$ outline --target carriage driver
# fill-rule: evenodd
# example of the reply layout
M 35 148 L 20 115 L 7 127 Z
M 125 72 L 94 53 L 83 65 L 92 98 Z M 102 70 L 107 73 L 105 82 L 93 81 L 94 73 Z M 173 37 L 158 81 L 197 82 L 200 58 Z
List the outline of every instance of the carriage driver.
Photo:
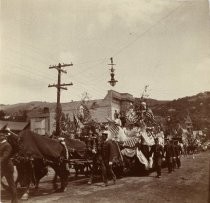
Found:
M 14 172 L 14 166 L 10 158 L 11 158 L 12 152 L 12 146 L 7 142 L 6 137 L 4 133 L 0 132 L 0 168 L 1 180 L 3 176 L 4 177 L 5 177 L 8 183 L 10 192 L 11 192 L 12 198 L 11 202 L 13 203 L 17 203 L 18 202 L 17 195 L 16 187 L 13 174 Z

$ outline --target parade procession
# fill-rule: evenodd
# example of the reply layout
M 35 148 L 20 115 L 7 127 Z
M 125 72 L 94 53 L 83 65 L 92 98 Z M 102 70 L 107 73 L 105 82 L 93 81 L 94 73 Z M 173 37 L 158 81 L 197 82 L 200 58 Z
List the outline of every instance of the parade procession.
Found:
M 194 158 L 195 154 L 201 151 L 198 138 L 190 142 L 192 135 L 183 129 L 180 135 L 172 129 L 170 125 L 164 126 L 156 121 L 155 116 L 142 97 L 129 105 L 124 113 L 114 110 L 113 119 L 107 117 L 105 123 L 98 123 L 93 120 L 85 101 L 81 101 L 77 111 L 73 116 L 74 119 L 70 134 L 63 128 L 60 127 L 60 136 L 56 136 L 56 130 L 51 137 L 40 135 L 27 129 L 18 134 L 14 133 L 6 125 L 1 131 L 1 149 L 1 161 L 2 167 L 1 176 L 6 178 L 7 182 L 1 181 L 3 189 L 11 192 L 12 202 L 18 202 L 17 191 L 22 187 L 21 200 L 26 200 L 30 199 L 30 190 L 38 190 L 42 178 L 48 174 L 50 169 L 54 171 L 52 190 L 56 193 L 65 192 L 69 183 L 68 178 L 73 175 L 76 178 L 80 176 L 88 178 L 86 184 L 91 185 L 97 182 L 102 182 L 104 187 L 117 184 L 118 180 L 124 177 L 132 175 L 137 177 L 142 176 L 147 176 L 152 173 L 156 173 L 156 178 L 161 178 L 161 169 L 166 167 L 169 174 L 181 168 L 183 156 L 189 156 Z M 15 181 L 13 177 L 14 165 L 18 173 Z M 169 123 L 169 116 L 165 120 Z
M 210 203 L 210 50 L 210 0 L 59 0 L 1 0 L 0 49 L 0 197 L 0 203 L 113 203 Z

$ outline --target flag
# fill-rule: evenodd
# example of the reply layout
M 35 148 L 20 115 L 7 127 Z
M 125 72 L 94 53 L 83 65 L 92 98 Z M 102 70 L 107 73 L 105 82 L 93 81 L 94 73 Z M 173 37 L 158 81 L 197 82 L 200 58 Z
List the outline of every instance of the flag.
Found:
M 118 137 L 119 131 L 119 126 L 117 124 L 113 123 L 109 123 L 108 130 L 110 131 L 112 139 L 113 138 L 114 138 Z
M 148 136 L 148 133 L 145 131 L 144 130 L 141 134 L 142 140 L 142 144 L 144 145 L 151 146 L 155 144 L 154 141 L 154 140 L 153 136 Z
M 84 126 L 78 118 L 79 117 L 75 116 L 75 114 L 73 114 L 73 118 L 74 122 L 76 128 L 80 128 L 84 127 Z
M 128 140 L 123 143 L 124 148 L 125 147 L 129 147 L 131 148 L 135 147 L 139 140 L 138 138 L 132 138 Z
M 125 148 L 122 150 L 121 149 L 121 154 L 124 156 L 130 157 L 131 158 L 135 156 L 136 154 L 136 150 L 135 149 Z
M 127 140 L 127 137 L 124 131 L 119 125 L 115 123 L 115 121 L 109 118 L 105 118 L 108 120 L 108 129 L 109 133 L 108 138 L 111 139 L 115 138 L 116 139 L 117 137 L 117 141 L 123 142 Z
M 137 147 L 136 152 L 136 154 L 138 159 L 141 163 L 145 165 L 145 169 L 148 170 L 149 168 L 149 162 L 145 156 L 140 149 L 139 151 Z
M 147 109 L 144 113 L 144 115 L 146 122 L 149 122 L 153 124 L 156 124 L 155 118 L 151 109 Z
M 155 119 L 153 114 L 151 110 L 149 109 L 145 112 L 145 116 L 151 120 L 154 121 Z

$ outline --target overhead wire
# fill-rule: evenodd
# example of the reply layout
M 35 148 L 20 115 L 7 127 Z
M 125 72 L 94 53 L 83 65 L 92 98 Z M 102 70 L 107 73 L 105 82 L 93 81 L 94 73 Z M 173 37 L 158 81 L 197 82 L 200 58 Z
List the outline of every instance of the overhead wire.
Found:
M 176 12 L 178 9 L 184 5 L 184 2 L 183 2 L 178 5 L 180 6 L 178 6 L 174 9 L 172 10 L 166 15 L 161 18 L 148 28 L 143 32 L 138 35 L 135 39 L 130 42 L 126 44 L 117 51 L 112 54 L 112 56 L 116 56 L 118 55 L 127 48 L 142 37 L 151 30 L 155 27 L 162 21 L 166 19 Z

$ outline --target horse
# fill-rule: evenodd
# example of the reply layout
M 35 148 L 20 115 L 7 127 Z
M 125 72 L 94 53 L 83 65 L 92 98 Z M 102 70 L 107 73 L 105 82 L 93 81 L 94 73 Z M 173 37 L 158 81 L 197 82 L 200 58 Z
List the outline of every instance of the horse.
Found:
M 26 187 L 21 199 L 27 200 L 29 196 L 29 192 L 30 184 L 33 183 L 37 189 L 39 181 L 43 176 L 47 174 L 47 167 L 50 166 L 55 171 L 55 175 L 53 181 L 53 187 L 56 192 L 64 192 L 67 186 L 68 182 L 68 178 L 69 172 L 65 161 L 67 157 L 67 153 L 66 149 L 63 145 L 59 140 L 51 139 L 47 137 L 37 134 L 28 130 L 24 130 L 19 135 L 15 135 L 13 132 L 9 131 L 11 133 L 10 137 L 10 141 L 13 145 L 15 149 L 16 155 L 14 158 L 14 162 L 16 166 L 18 174 L 16 184 L 20 183 L 21 187 Z M 61 177 L 60 178 L 61 184 L 60 188 L 58 188 L 57 181 L 57 176 Z

